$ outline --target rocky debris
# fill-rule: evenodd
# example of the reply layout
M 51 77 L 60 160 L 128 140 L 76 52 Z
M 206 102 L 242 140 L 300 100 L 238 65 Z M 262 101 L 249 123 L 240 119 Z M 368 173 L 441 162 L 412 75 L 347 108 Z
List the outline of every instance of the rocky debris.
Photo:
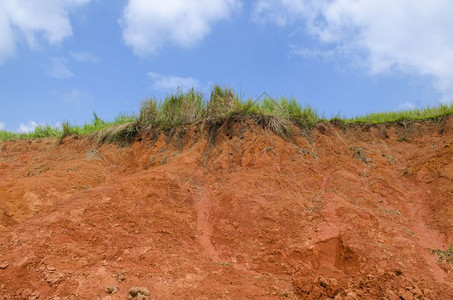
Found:
M 19 299 L 36 300 L 40 299 L 41 296 L 39 292 L 33 291 L 30 289 L 22 288 L 18 290 L 14 296 L 13 299 Z M 0 299 L 10 299 L 5 297 Z
M 148 289 L 145 287 L 132 287 L 129 291 L 128 299 L 132 299 L 143 300 L 148 299 L 149 294 L 150 294 Z
M 296 283 L 296 292 L 298 296 L 303 298 L 318 299 L 326 296 L 330 298 L 334 298 L 342 292 L 343 290 L 339 285 L 337 280 L 333 278 L 329 278 L 327 279 L 321 276 L 319 276 L 317 280 L 312 281 L 304 278 L 299 282 Z
M 316 279 L 311 279 L 308 277 L 303 277 L 295 281 L 295 289 L 296 295 L 303 299 L 345 299 L 349 300 L 366 299 L 387 299 L 391 300 L 408 299 L 451 299 L 451 294 L 446 294 L 442 296 L 429 289 L 423 287 L 424 283 L 410 277 L 405 276 L 401 271 L 397 270 L 393 272 L 386 272 L 374 275 L 370 274 L 344 279 L 340 282 L 333 278 L 325 278 L 320 276 Z
M 51 286 L 55 286 L 61 283 L 64 279 L 64 278 L 63 274 L 55 273 L 52 272 L 47 274 L 46 273 L 45 278 L 46 282 Z

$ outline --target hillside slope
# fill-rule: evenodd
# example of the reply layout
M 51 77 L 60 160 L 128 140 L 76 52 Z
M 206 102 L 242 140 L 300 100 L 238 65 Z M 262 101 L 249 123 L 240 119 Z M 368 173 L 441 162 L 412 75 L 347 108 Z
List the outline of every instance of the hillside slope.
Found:
M 194 127 L 164 135 L 151 134 L 128 147 L 120 147 L 114 144 L 100 146 L 86 138 L 68 137 L 59 145 L 52 139 L 2 142 L 0 149 L 0 299 L 126 299 L 132 286 L 143 286 L 150 291 L 149 299 L 278 299 L 282 298 L 299 299 L 453 299 L 453 266 L 431 250 L 447 250 L 453 242 L 453 116 L 434 122 L 376 125 L 351 125 L 320 123 L 311 132 L 293 128 L 293 138 L 285 140 L 249 122 L 234 122 L 226 124 L 208 138 L 206 129 Z M 117 293 L 109 294 L 104 289 L 109 286 L 120 288 Z

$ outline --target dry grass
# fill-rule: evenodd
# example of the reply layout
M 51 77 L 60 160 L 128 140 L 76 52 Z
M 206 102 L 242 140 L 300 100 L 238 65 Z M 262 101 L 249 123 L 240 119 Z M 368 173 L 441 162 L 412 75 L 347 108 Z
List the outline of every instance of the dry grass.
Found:
M 127 145 L 133 141 L 137 136 L 139 132 L 137 128 L 136 122 L 129 122 L 127 123 L 119 124 L 104 128 L 91 134 L 90 137 L 96 140 L 96 142 L 100 144 L 107 143 L 117 142 L 123 145 Z

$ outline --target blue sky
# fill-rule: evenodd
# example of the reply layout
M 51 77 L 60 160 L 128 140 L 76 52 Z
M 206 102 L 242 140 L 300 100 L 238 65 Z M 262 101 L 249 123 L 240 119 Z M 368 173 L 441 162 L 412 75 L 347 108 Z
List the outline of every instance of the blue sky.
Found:
M 449 0 L 259 0 L 252 1 L 234 0 L 116 0 L 0 0 L 0 128 L 12 131 L 28 131 L 38 124 L 55 125 L 63 121 L 82 124 L 91 120 L 94 111 L 103 119 L 109 120 L 120 113 L 136 111 L 143 99 L 150 97 L 161 99 L 176 89 L 194 87 L 207 93 L 214 83 L 234 88 L 244 98 L 255 98 L 263 92 L 275 97 L 282 96 L 295 97 L 302 104 L 310 104 L 327 117 L 337 115 L 350 116 L 385 110 L 394 110 L 453 102 L 453 2 Z

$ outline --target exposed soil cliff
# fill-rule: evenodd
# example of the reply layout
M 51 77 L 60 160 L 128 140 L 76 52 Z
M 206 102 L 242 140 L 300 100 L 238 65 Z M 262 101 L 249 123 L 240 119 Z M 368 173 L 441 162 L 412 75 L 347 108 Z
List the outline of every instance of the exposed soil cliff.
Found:
M 112 144 L 100 146 L 86 138 L 66 137 L 61 145 L 50 139 L 5 142 L 0 144 L 0 299 L 119 299 L 147 297 L 151 299 L 330 299 L 453 299 L 453 265 L 432 249 L 447 250 L 453 243 L 453 116 L 437 121 L 369 126 L 322 123 L 310 132 L 293 128 L 293 138 L 286 140 L 247 122 L 225 124 L 215 133 L 195 127 L 165 135 L 151 134 L 127 147 Z M 145 287 L 150 294 L 135 292 L 129 291 L 134 286 Z

